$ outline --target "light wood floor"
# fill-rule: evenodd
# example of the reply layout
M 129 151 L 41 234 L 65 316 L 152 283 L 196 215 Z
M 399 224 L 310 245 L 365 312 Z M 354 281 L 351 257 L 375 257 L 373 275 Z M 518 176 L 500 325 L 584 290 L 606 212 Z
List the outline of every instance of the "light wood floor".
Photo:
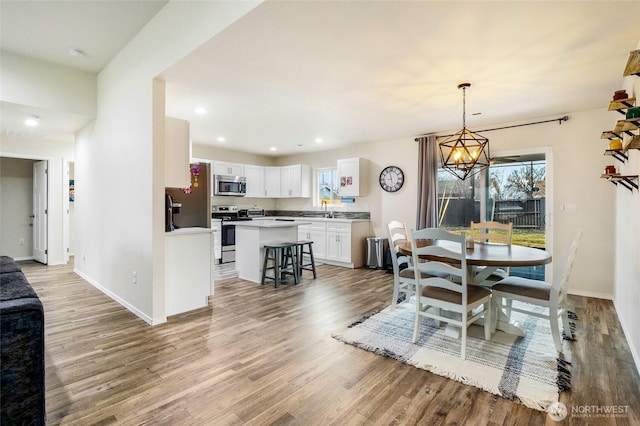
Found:
M 208 308 L 170 318 L 167 324 L 151 327 L 74 274 L 71 266 L 46 266 L 30 263 L 21 267 L 44 303 L 46 323 L 46 391 L 48 424 L 203 425 L 248 424 L 262 425 L 441 424 L 539 425 L 544 424 L 640 425 L 640 381 L 611 301 L 570 296 L 571 308 L 578 314 L 577 341 L 573 345 L 573 390 L 560 396 L 571 412 L 571 406 L 627 406 L 628 413 L 625 417 L 569 418 L 560 423 L 553 422 L 547 415 L 470 387 L 334 340 L 330 333 L 340 331 L 369 312 L 384 308 L 391 300 L 392 276 L 381 271 L 320 266 L 317 281 L 306 277 L 300 285 L 275 288 L 232 279 L 219 282 Z

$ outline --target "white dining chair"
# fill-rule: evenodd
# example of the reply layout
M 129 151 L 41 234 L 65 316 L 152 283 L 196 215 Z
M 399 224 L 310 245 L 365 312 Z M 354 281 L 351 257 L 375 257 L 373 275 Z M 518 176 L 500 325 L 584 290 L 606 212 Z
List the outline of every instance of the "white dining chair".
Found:
M 566 303 L 567 291 L 567 284 L 574 261 L 582 231 L 577 231 L 573 235 L 568 246 L 563 268 L 558 268 L 551 283 L 543 281 L 511 276 L 499 281 L 492 287 L 493 297 L 493 302 L 496 314 L 498 309 L 505 309 L 509 317 L 511 311 L 521 312 L 549 320 L 552 335 L 555 347 L 558 353 L 563 353 L 559 325 L 559 318 L 561 317 L 565 334 L 572 340 L 573 336 L 569 323 Z M 547 311 L 540 313 L 527 307 L 514 307 L 511 302 L 515 300 L 529 304 L 546 307 Z
M 476 243 L 486 243 L 510 245 L 512 244 L 512 231 L 513 227 L 512 223 L 506 224 L 494 221 L 476 222 L 470 222 L 470 238 Z M 489 275 L 485 280 L 487 285 L 491 285 L 498 281 L 508 277 L 509 275 L 509 268 L 498 268 Z M 478 267 L 477 270 L 483 269 L 482 267 Z
M 461 357 L 464 361 L 466 355 L 467 327 L 479 319 L 484 317 L 484 332 L 486 341 L 491 339 L 491 291 L 486 288 L 469 284 L 466 256 L 466 237 L 464 231 L 461 235 L 435 228 L 428 228 L 412 232 L 411 237 L 412 254 L 415 272 L 415 278 L 420 297 L 416 297 L 416 313 L 413 340 L 414 344 L 419 340 L 422 317 L 430 318 L 436 321 L 437 327 L 441 321 L 461 328 Z M 455 260 L 455 265 L 434 260 L 428 260 L 419 264 L 420 256 L 432 258 L 444 258 L 448 261 Z M 433 244 L 419 247 L 416 240 L 433 240 Z M 437 244 L 444 241 L 446 246 Z
M 387 224 L 387 229 L 389 241 L 389 245 L 393 269 L 394 281 L 394 285 L 391 306 L 394 310 L 401 293 L 404 294 L 406 299 L 409 299 L 411 295 L 415 294 L 415 276 L 413 268 L 411 266 L 412 261 L 411 257 L 403 255 L 398 251 L 398 244 L 410 241 L 407 232 L 406 225 L 402 222 L 393 220 Z

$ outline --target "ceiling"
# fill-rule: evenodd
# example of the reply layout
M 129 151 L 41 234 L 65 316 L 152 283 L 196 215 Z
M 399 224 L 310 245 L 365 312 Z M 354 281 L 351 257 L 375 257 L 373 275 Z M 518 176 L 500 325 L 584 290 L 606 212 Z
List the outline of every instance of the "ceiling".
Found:
M 466 80 L 473 84 L 466 94 L 467 127 L 475 131 L 498 124 L 547 117 L 603 107 L 623 82 L 622 73 L 630 50 L 636 49 L 640 38 L 640 25 L 628 23 L 626 17 L 640 16 L 640 2 L 593 1 L 589 2 L 488 2 L 480 1 L 294 2 L 266 1 L 164 73 L 168 115 L 190 120 L 193 142 L 266 155 L 282 155 L 330 149 L 361 142 L 389 140 L 462 128 L 462 93 L 456 86 Z M 1 1 L 2 49 L 97 73 L 166 2 L 119 1 L 29 2 Z M 67 47 L 82 49 L 87 56 L 70 57 Z M 2 104 L 3 119 L 15 106 Z M 194 114 L 196 107 L 206 108 L 206 115 Z M 66 117 L 73 128 L 73 117 Z

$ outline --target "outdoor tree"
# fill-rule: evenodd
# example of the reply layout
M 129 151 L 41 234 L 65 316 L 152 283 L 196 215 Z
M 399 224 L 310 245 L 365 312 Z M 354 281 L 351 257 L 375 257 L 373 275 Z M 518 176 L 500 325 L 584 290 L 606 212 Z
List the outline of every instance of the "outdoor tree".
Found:
M 531 164 L 512 171 L 509 175 L 503 189 L 503 195 L 506 199 L 529 198 L 542 195 L 539 182 L 545 180 L 546 168 L 543 166 L 537 166 L 533 163 Z

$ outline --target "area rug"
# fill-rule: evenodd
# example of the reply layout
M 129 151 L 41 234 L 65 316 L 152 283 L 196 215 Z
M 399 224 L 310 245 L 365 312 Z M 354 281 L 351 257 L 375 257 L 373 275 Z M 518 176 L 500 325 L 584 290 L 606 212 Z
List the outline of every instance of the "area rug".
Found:
M 540 411 L 546 411 L 549 405 L 558 401 L 560 392 L 570 390 L 570 342 L 563 340 L 564 354 L 560 359 L 555 349 L 548 321 L 534 316 L 513 312 L 511 318 L 519 322 L 526 331 L 526 337 L 519 337 L 499 331 L 494 334 L 491 341 L 485 341 L 483 327 L 474 324 L 468 329 L 466 360 L 460 360 L 461 341 L 444 335 L 444 322 L 438 328 L 432 319 L 423 318 L 420 338 L 416 344 L 412 343 L 415 314 L 415 305 L 406 302 L 397 305 L 393 311 L 388 307 L 382 311 L 372 314 L 353 324 L 344 332 L 332 336 L 338 340 L 358 347 L 414 366 L 483 390 Z M 571 315 L 572 328 L 576 317 Z

